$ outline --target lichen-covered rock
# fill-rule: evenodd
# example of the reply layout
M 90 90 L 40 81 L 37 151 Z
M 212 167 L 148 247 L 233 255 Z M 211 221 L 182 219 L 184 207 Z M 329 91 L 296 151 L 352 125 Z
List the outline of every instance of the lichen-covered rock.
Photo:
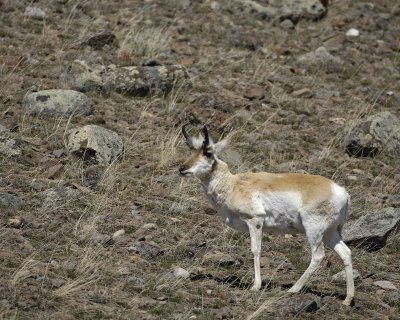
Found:
M 273 18 L 271 17 L 277 18 L 281 21 L 287 19 L 289 19 L 295 22 L 302 18 L 317 20 L 321 18 L 326 14 L 327 10 L 325 6 L 318 0 L 299 0 L 295 1 L 291 0 L 271 0 L 267 2 L 267 5 L 263 5 L 257 1 L 247 0 L 242 2 L 250 8 L 255 11 L 264 19 Z
M 10 132 L 5 127 L 0 125 L 0 155 L 8 157 L 17 156 L 21 154 L 22 152 L 16 140 L 11 138 L 10 136 Z
M 108 77 L 105 82 L 106 87 L 111 87 L 119 92 L 131 94 L 137 96 L 145 96 L 155 94 L 159 94 L 168 93 L 173 88 L 177 81 L 183 80 L 186 76 L 186 73 L 183 67 L 179 65 L 165 65 L 163 66 L 137 66 L 116 68 Z
M 120 136 L 114 131 L 95 125 L 87 125 L 83 127 L 73 129 L 68 132 L 68 142 L 67 147 L 69 152 L 85 161 L 103 164 L 110 164 L 118 158 L 123 153 L 123 142 Z
M 343 240 L 350 245 L 363 247 L 371 251 L 377 250 L 381 248 L 386 244 L 386 240 L 390 232 L 398 226 L 400 222 L 400 208 L 389 208 L 391 207 L 373 211 L 361 217 L 357 220 L 348 222 L 344 227 L 343 232 Z
M 78 60 L 74 60 L 66 69 L 60 76 L 60 79 L 70 85 L 72 89 L 84 92 L 98 90 L 103 90 L 103 83 L 102 74 L 105 70 L 105 66 L 100 66 L 96 68 L 89 67 L 85 61 Z
M 144 96 L 154 94 L 163 94 L 167 93 L 179 82 L 187 78 L 187 74 L 184 68 L 180 65 L 133 66 L 121 67 L 117 67 L 113 64 L 106 67 L 101 66 L 93 68 L 89 67 L 84 61 L 76 60 L 61 74 L 60 78 L 76 90 L 84 92 L 92 90 L 114 90 L 120 92 L 137 96 Z
M 330 54 L 325 47 L 319 47 L 313 52 L 307 53 L 299 57 L 296 63 L 298 66 L 307 69 L 314 69 L 323 70 L 328 73 L 340 71 L 343 65 L 343 61 L 338 57 L 336 57 Z
M 352 129 L 346 141 L 346 151 L 349 155 L 357 157 L 365 157 L 369 156 L 372 157 L 381 152 L 385 152 L 386 154 L 399 155 L 400 153 L 400 120 L 394 115 L 389 112 L 385 111 L 372 116 L 363 121 L 358 122 Z
M 92 102 L 86 95 L 78 91 L 70 90 L 53 89 L 51 90 L 45 90 L 26 94 L 23 100 L 23 106 L 28 113 L 32 115 L 37 115 L 51 117 L 69 117 L 72 115 L 88 115 L 92 113 Z
M 18 196 L 8 192 L 0 192 L 0 208 L 8 210 L 15 211 L 19 210 L 21 207 L 21 200 Z

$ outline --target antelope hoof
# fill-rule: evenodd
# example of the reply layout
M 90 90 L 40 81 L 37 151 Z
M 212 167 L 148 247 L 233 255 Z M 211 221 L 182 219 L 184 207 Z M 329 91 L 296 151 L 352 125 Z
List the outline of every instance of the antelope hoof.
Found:
M 252 291 L 259 291 L 261 287 L 261 285 L 255 285 L 255 284 L 249 289 Z
M 341 303 L 346 306 L 351 306 L 352 303 L 352 299 L 349 299 L 347 298 Z

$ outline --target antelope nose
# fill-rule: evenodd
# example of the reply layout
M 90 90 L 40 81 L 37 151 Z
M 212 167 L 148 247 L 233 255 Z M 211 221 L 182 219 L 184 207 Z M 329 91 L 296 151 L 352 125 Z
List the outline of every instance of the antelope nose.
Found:
M 183 165 L 179 167 L 179 171 L 182 175 L 183 171 L 185 171 L 185 165 L 184 167 Z

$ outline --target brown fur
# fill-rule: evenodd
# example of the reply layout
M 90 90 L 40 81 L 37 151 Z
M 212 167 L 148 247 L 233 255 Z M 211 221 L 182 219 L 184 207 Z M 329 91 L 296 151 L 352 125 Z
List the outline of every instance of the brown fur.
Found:
M 202 149 L 194 149 L 192 152 L 190 157 L 183 163 L 182 167 L 186 169 L 188 169 L 192 167 L 198 160 L 202 155 Z
M 304 205 L 310 204 L 311 202 L 316 203 L 324 202 L 331 197 L 332 189 L 332 182 L 328 179 L 318 175 L 298 174 L 294 173 L 278 174 L 260 172 L 262 173 L 246 173 L 235 175 L 236 183 L 233 198 L 249 199 L 254 191 L 273 192 L 278 192 L 293 191 L 300 192 L 301 194 Z

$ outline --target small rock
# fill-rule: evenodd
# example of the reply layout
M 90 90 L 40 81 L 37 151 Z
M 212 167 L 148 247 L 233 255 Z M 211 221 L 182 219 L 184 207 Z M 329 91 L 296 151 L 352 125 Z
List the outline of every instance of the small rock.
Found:
M 252 85 L 248 86 L 244 94 L 244 97 L 250 100 L 256 99 L 260 99 L 264 98 L 265 94 L 265 91 L 263 87 L 253 84 L 255 85 Z
M 109 32 L 104 32 L 92 36 L 87 40 L 82 43 L 88 45 L 93 48 L 97 50 L 101 49 L 104 45 L 109 44 L 109 45 L 113 44 L 116 40 L 116 36 L 113 33 Z
M 65 155 L 65 150 L 63 149 L 60 149 L 56 150 L 52 152 L 55 157 L 58 158 L 63 157 L 61 156 Z
M 292 96 L 297 97 L 303 97 L 308 98 L 312 97 L 312 92 L 311 90 L 307 88 L 303 88 L 303 89 L 296 90 L 292 92 Z
M 342 272 L 336 273 L 336 274 L 332 276 L 332 281 L 338 283 L 346 283 L 346 277 L 345 270 L 340 271 Z M 353 278 L 355 281 L 361 279 L 361 276 L 357 269 L 353 269 Z
M 354 175 L 349 175 L 346 177 L 346 181 L 349 182 L 354 182 L 358 180 L 358 177 Z
M 22 152 L 19 146 L 18 147 L 18 142 L 14 139 L 9 138 L 8 133 L 7 131 L 3 131 L 1 132 L 0 133 L 0 154 L 4 155 L 7 157 L 11 157 L 21 155 Z
M 346 36 L 349 37 L 358 37 L 359 35 L 359 30 L 358 30 L 354 28 L 351 28 L 346 32 Z
M 148 267 L 150 263 L 146 260 L 137 255 L 131 255 L 130 257 L 129 255 L 129 260 L 133 263 L 143 268 L 144 267 Z
M 295 21 L 297 21 L 302 18 L 317 20 L 322 18 L 326 14 L 327 10 L 325 6 L 318 0 L 304 0 L 300 1 L 286 0 L 271 0 L 267 1 L 264 1 L 265 5 L 260 4 L 259 1 L 248 1 L 242 2 L 248 7 L 250 7 L 251 11 L 257 12 L 261 19 L 268 19 L 274 17 L 279 20 L 288 19 Z
M 238 260 L 234 257 L 228 254 L 216 251 L 217 252 L 208 252 L 204 257 L 205 262 L 210 262 L 225 267 L 236 266 L 241 265 L 240 261 Z
M 59 163 L 60 164 L 57 164 L 49 168 L 47 172 L 47 179 L 51 179 L 64 167 L 63 164 Z
M 33 180 L 31 185 L 32 189 L 38 192 L 40 192 L 44 190 L 45 188 L 44 184 L 42 182 L 35 180 Z
M 84 186 L 91 188 L 96 187 L 103 177 L 105 170 L 104 166 L 98 165 L 91 165 L 93 166 L 89 166 L 83 171 L 82 178 L 82 182 Z
M 210 295 L 212 294 L 212 290 L 208 289 L 207 288 L 206 292 L 209 296 Z
M 29 114 L 52 117 L 62 117 L 67 118 L 73 115 L 80 115 L 85 116 L 92 113 L 92 102 L 85 94 L 72 90 L 51 89 L 53 90 L 47 90 L 31 93 L 26 95 L 23 100 L 23 106 Z
M 68 139 L 67 147 L 69 152 L 75 156 L 81 158 L 85 161 L 94 161 L 95 163 L 110 164 L 117 159 L 122 154 L 123 148 L 123 141 L 117 133 L 111 130 L 95 125 L 86 125 L 86 126 L 70 130 L 67 135 Z
M 275 307 L 279 308 L 279 311 L 285 314 L 289 314 L 298 315 L 301 313 L 311 313 L 317 311 L 319 308 L 320 303 L 320 299 L 308 293 L 306 294 L 301 294 L 291 295 L 287 297 L 281 299 L 277 302 Z
M 116 238 L 118 238 L 125 234 L 125 230 L 123 229 L 121 229 L 115 232 L 114 233 L 112 237 L 115 241 Z
M 15 228 L 20 228 L 23 222 L 21 218 L 19 217 L 14 217 L 16 218 L 12 218 L 8 219 L 7 226 Z
M 233 44 L 237 46 L 241 46 L 247 49 L 254 51 L 259 48 L 262 44 L 262 42 L 260 38 L 256 33 L 252 32 L 237 32 L 239 33 L 235 33 L 232 37 L 232 40 Z
M 392 282 L 383 280 L 381 281 L 377 281 L 373 282 L 374 285 L 386 290 L 398 290 L 397 288 Z
M 318 70 L 323 70 L 327 72 L 336 72 L 340 70 L 344 62 L 338 57 L 336 57 L 330 54 L 325 47 L 319 47 L 313 52 L 308 53 L 303 55 L 298 58 L 297 63 L 300 67 L 304 67 L 308 69 L 316 68 Z
M 138 229 L 135 233 L 135 238 L 141 241 L 144 240 L 151 238 L 151 236 L 157 229 L 158 228 L 156 224 L 152 223 L 146 223 Z
M 337 51 L 341 50 L 346 39 L 346 36 L 343 34 L 340 34 L 332 36 L 324 41 L 323 44 L 326 49 L 330 51 Z
M 166 301 L 169 299 L 165 296 L 161 296 L 156 299 L 159 301 Z
M 400 208 L 389 208 L 391 207 L 369 212 L 355 221 L 350 221 L 343 227 L 343 239 L 348 245 L 359 246 L 371 251 L 377 250 L 383 247 L 389 234 L 400 222 Z
M 371 116 L 364 120 L 357 122 L 351 130 L 346 140 L 346 153 L 355 157 L 373 157 L 382 152 L 389 154 L 398 155 L 400 154 L 400 120 L 394 115 L 387 111 L 385 111 Z
M 210 5 L 212 9 L 216 11 L 220 9 L 220 3 L 216 1 L 212 1 Z
M 176 279 L 177 278 L 181 278 L 186 279 L 190 277 L 190 273 L 186 270 L 180 267 L 176 267 L 173 272 L 173 273 Z
M 129 245 L 128 250 L 135 253 L 141 255 L 139 256 L 151 257 L 155 257 L 161 255 L 166 251 L 163 249 L 157 244 L 151 241 L 150 242 L 142 241 L 141 241 L 133 243 L 130 247 Z
M 40 20 L 43 20 L 46 16 L 46 14 L 41 8 L 37 7 L 27 7 L 25 10 L 24 15 L 28 17 L 33 18 Z
M 8 192 L 0 192 L 0 208 L 7 209 L 12 211 L 16 211 L 20 209 L 21 207 L 21 201 L 19 197 L 15 195 Z
M 107 234 L 103 234 L 96 232 L 91 235 L 91 241 L 94 243 L 102 244 L 103 245 L 108 244 L 112 242 L 112 238 L 108 235 Z
M 294 24 L 292 20 L 290 19 L 287 19 L 283 20 L 280 24 L 281 27 L 288 30 L 290 29 L 294 29 Z
M 0 133 L 5 132 L 9 131 L 8 130 L 6 127 L 0 124 Z

